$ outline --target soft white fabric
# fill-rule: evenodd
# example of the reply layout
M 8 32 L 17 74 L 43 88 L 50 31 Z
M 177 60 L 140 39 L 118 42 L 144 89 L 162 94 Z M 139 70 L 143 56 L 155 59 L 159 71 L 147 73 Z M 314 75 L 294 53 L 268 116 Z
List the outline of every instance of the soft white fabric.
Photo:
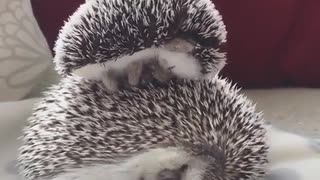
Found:
M 30 99 L 21 101 L 17 101 L 7 102 L 0 103 L 0 175 L 0 179 L 7 180 L 18 180 L 19 178 L 15 165 L 16 163 L 17 150 L 20 145 L 20 141 L 18 139 L 19 136 L 21 136 L 21 131 L 25 124 L 28 117 L 31 115 L 33 106 L 40 99 Z
M 18 100 L 27 95 L 41 77 L 43 72 L 47 70 L 52 60 L 51 53 L 43 35 L 34 17 L 31 6 L 30 0 L 0 0 L 0 93 L 0 101 Z
M 320 138 L 320 89 L 294 88 L 290 88 L 286 89 L 281 89 L 247 90 L 243 92 L 254 101 L 257 105 L 258 110 L 264 112 L 264 118 L 272 122 L 272 124 L 282 129 L 288 130 L 292 132 L 316 138 Z

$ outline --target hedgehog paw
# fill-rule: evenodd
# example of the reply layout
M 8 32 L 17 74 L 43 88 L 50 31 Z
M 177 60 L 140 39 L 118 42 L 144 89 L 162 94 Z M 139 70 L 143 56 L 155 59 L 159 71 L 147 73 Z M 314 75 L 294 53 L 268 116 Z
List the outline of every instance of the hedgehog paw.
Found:
M 142 62 L 137 61 L 130 63 L 127 67 L 128 83 L 129 85 L 133 86 L 137 86 L 139 83 L 141 77 L 143 66 Z
M 112 77 L 114 76 L 110 73 L 112 72 L 107 71 L 109 72 L 104 73 L 104 75 L 102 77 L 102 82 L 107 90 L 111 92 L 115 92 L 119 90 L 118 85 L 118 83 L 115 77 Z

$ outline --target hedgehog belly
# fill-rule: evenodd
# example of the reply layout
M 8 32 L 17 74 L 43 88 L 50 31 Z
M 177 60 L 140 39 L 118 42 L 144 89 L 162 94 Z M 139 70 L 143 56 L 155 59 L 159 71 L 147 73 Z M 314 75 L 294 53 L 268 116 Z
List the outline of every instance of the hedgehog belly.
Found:
M 69 172 L 98 165 L 102 167 L 127 167 L 122 165 L 134 159 L 139 163 L 145 163 L 134 157 L 145 157 L 146 153 L 152 154 L 157 159 L 164 154 L 152 153 L 158 149 L 168 152 L 170 148 L 176 148 L 175 152 L 179 154 L 185 154 L 182 158 L 178 156 L 172 159 L 180 159 L 182 163 L 198 162 L 199 166 L 194 168 L 204 167 L 202 179 L 235 179 L 252 180 L 262 177 L 265 172 L 267 147 L 265 143 L 265 128 L 259 114 L 255 112 L 255 107 L 232 86 L 224 80 L 218 79 L 211 81 L 198 81 L 176 80 L 160 86 L 149 84 L 143 87 L 130 89 L 111 94 L 105 90 L 101 83 L 85 80 L 81 78 L 69 76 L 48 91 L 42 101 L 36 107 L 28 125 L 24 130 L 23 145 L 20 150 L 19 162 L 22 174 L 29 180 L 44 178 L 51 179 Z M 153 163 L 158 163 L 156 159 Z

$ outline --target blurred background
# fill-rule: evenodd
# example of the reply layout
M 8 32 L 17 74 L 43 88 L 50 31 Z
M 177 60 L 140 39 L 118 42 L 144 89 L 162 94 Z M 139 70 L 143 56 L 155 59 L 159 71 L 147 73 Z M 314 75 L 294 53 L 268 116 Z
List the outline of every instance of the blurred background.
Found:
M 244 0 L 240 1 L 222 0 L 213 0 L 222 15 L 228 30 L 228 63 L 221 73 L 243 88 L 243 92 L 257 104 L 258 110 L 263 111 L 265 119 L 283 129 L 314 137 L 320 137 L 320 32 L 319 10 L 320 1 L 314 0 L 274 0 L 264 1 Z M 21 134 L 21 130 L 25 124 L 27 117 L 32 113 L 32 108 L 47 87 L 58 82 L 60 77 L 54 72 L 52 61 L 54 44 L 61 27 L 68 18 L 85 0 L 0 0 L 0 153 L 0 175 L 1 179 L 15 180 L 19 179 L 15 167 L 16 150 L 20 143 L 17 139 Z

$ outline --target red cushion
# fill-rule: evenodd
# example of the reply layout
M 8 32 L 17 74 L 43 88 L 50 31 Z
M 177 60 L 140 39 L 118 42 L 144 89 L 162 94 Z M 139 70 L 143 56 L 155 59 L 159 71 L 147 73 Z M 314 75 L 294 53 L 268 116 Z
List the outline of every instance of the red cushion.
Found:
M 320 7 L 320 1 L 314 0 L 307 0 L 303 1 L 295 0 L 278 0 L 258 1 L 248 0 L 236 1 L 214 0 L 222 14 L 228 30 L 228 63 L 222 73 L 223 75 L 236 82 L 241 86 L 248 87 L 269 87 L 293 85 L 298 86 L 305 86 L 320 87 L 320 60 L 320 50 L 317 49 L 320 42 L 320 22 L 318 19 L 320 12 L 317 7 Z M 84 0 L 57 0 L 53 1 L 49 0 L 32 0 L 35 14 L 51 48 L 53 48 L 59 30 L 68 16 L 72 14 Z
M 46 38 L 50 48 L 53 49 L 55 41 L 56 41 L 59 31 L 64 24 L 64 23 L 68 18 L 69 16 L 73 14 L 75 10 L 79 7 L 79 5 L 85 2 L 85 0 L 31 0 L 32 5 L 34 14 L 38 22 L 40 27 L 44 34 Z
M 301 1 L 301 11 L 297 13 L 296 22 L 290 38 L 287 44 L 288 50 L 283 56 L 282 62 L 281 66 L 284 72 L 287 74 L 288 78 L 293 79 L 297 85 L 307 85 L 313 87 L 320 87 L 320 69 L 319 71 L 320 63 L 320 23 L 319 19 L 320 15 L 319 6 L 320 8 L 320 1 L 314 0 L 307 0 L 305 1 Z
M 302 86 L 320 87 L 320 70 L 317 69 L 320 65 L 320 49 L 317 51 L 320 41 L 320 22 L 318 19 L 320 12 L 317 7 L 320 7 L 320 1 L 312 0 L 301 1 L 297 0 L 283 0 L 253 1 L 247 0 L 237 1 L 215 0 L 222 14 L 228 30 L 229 56 L 228 61 L 229 63 L 223 71 L 223 74 L 242 85 L 248 87 L 265 87 L 291 85 Z

